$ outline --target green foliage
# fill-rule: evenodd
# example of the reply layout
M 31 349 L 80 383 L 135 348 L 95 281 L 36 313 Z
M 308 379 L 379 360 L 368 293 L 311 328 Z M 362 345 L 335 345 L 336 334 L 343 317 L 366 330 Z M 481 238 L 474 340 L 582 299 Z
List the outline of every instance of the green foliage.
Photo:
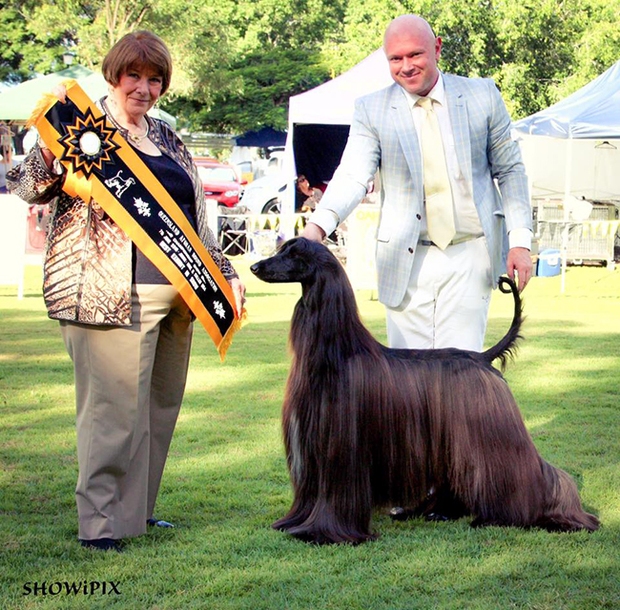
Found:
M 0 607 L 4 610 L 54 609 L 185 610 L 595 610 L 619 608 L 618 567 L 620 563 L 620 420 L 618 383 L 620 327 L 620 272 L 601 268 L 568 268 L 565 293 L 560 295 L 560 277 L 533 278 L 524 293 L 526 318 L 522 348 L 505 373 L 537 448 L 544 457 L 576 478 L 585 507 L 600 516 L 604 527 L 592 534 L 551 534 L 542 531 L 492 527 L 472 530 L 466 518 L 452 523 L 391 522 L 383 510 L 373 516 L 380 539 L 361 546 L 314 547 L 269 528 L 290 507 L 291 495 L 280 431 L 280 413 L 288 367 L 287 334 L 293 306 L 300 294 L 299 286 L 260 283 L 248 270 L 249 262 L 239 256 L 233 261 L 247 287 L 249 323 L 236 337 L 222 365 L 206 333 L 196 326 L 187 390 L 163 479 L 156 514 L 177 523 L 176 530 L 151 530 L 143 537 L 128 540 L 123 554 L 90 552 L 78 546 L 74 489 L 77 476 L 72 371 L 57 324 L 46 317 L 40 291 L 41 269 L 29 266 L 23 300 L 15 298 L 15 287 L 0 287 L 0 565 Z M 24 595 L 24 583 L 113 581 L 119 584 L 121 595 Z M 488 345 L 504 334 L 511 316 L 511 299 L 495 291 L 491 304 Z M 366 326 L 380 339 L 385 338 L 384 308 L 365 291 L 356 295 Z
M 150 9 L 149 4 L 139 0 L 55 0 L 51 2 L 10 0 L 11 7 L 2 8 L 0 20 L 5 25 L 2 36 L 7 36 L 14 78 L 30 77 L 33 72 L 47 73 L 64 68 L 62 56 L 66 51 L 75 52 L 77 61 L 92 68 L 99 65 L 103 57 L 112 44 L 128 31 L 139 28 Z
M 620 0 L 592 0 L 587 11 L 583 10 L 580 14 L 582 21 L 582 34 L 575 42 L 574 60 L 572 70 L 568 71 L 566 78 L 554 84 L 552 88 L 552 98 L 555 102 L 588 83 L 610 67 L 620 59 L 620 31 L 618 27 L 620 20 Z
M 231 78 L 229 85 L 214 93 L 211 103 L 203 105 L 197 113 L 195 122 L 216 131 L 232 130 L 238 132 L 268 126 L 283 130 L 287 129 L 288 98 L 318 85 L 329 79 L 328 68 L 322 64 L 320 53 L 301 49 L 287 49 L 276 47 L 268 51 L 248 53 L 242 58 L 231 63 L 229 74 Z
M 285 130 L 287 123 L 287 103 L 290 96 L 322 83 L 329 79 L 329 68 L 324 66 L 319 51 L 327 32 L 336 27 L 341 20 L 342 12 L 337 2 L 326 2 L 322 0 L 260 0 L 250 3 L 240 3 L 227 11 L 226 20 L 221 22 L 221 29 L 227 33 L 226 44 L 219 44 L 214 56 L 219 64 L 210 67 L 205 63 L 192 60 L 192 70 L 201 94 L 199 107 L 191 103 L 194 93 L 182 102 L 186 107 L 195 106 L 188 117 L 190 124 L 211 130 L 230 132 L 237 132 L 269 126 Z
M 62 68 L 62 54 L 66 47 L 62 45 L 68 42 L 69 34 L 65 28 L 59 28 L 52 24 L 41 23 L 38 19 L 38 13 L 45 12 L 46 6 L 35 0 L 8 0 L 0 11 L 0 77 L 4 80 L 19 82 L 31 76 L 33 72 L 47 73 Z
M 24 55 L 28 48 L 30 43 L 25 20 L 20 15 L 17 7 L 6 5 L 0 12 L 0 81 L 14 81 L 20 82 L 27 75 L 21 66 Z
M 335 29 L 328 37 L 324 46 L 324 52 L 331 68 L 331 79 L 348 69 L 382 46 L 383 42 L 383 34 L 389 22 L 397 16 L 410 11 L 400 0 L 352 0 L 347 3 L 346 13 L 342 27 Z
M 143 26 L 155 30 L 170 44 L 176 68 L 170 92 L 162 106 L 179 117 L 179 126 L 230 133 L 268 126 L 285 128 L 288 97 L 344 72 L 382 45 L 383 31 L 392 18 L 411 11 L 425 16 L 444 41 L 441 68 L 457 74 L 495 78 L 514 120 L 531 114 L 561 99 L 600 74 L 620 58 L 620 0 L 446 0 L 440 3 L 430 0 L 147 0 L 7 0 L 0 11 L 0 79 L 17 81 L 62 68 L 62 52 L 74 50 L 78 62 L 96 69 L 110 46 L 126 32 Z
M 240 3 L 237 26 L 242 43 L 240 47 L 240 51 L 263 49 L 267 50 L 278 47 L 293 49 L 298 48 L 315 49 L 324 41 L 326 33 L 338 28 L 344 14 L 344 2 L 337 0 L 256 0 L 249 3 Z
M 514 118 L 526 116 L 548 106 L 555 101 L 552 92 L 553 85 L 564 80 L 571 72 L 574 59 L 575 43 L 581 35 L 584 24 L 580 18 L 585 3 L 581 0 L 539 0 L 535 4 L 504 1 L 497 29 L 498 39 L 503 49 L 502 63 L 492 74 L 507 99 Z

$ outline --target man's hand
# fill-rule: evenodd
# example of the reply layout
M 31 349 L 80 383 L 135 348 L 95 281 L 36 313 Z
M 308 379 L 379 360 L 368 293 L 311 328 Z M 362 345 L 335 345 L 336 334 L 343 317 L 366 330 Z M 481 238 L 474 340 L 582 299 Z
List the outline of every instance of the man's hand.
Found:
M 325 233 L 321 227 L 314 223 L 308 222 L 300 236 L 313 241 L 322 242 L 325 237 Z
M 507 275 L 516 282 L 518 278 L 518 290 L 521 292 L 526 286 L 532 275 L 532 266 L 531 252 L 526 248 L 517 247 L 509 249 L 507 260 Z

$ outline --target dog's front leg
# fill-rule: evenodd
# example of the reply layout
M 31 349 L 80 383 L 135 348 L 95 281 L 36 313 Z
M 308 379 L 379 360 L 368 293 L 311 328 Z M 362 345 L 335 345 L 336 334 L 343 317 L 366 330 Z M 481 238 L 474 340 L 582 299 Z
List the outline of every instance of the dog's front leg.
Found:
M 319 544 L 344 543 L 356 544 L 375 539 L 376 535 L 371 532 L 372 496 L 368 459 L 361 459 L 350 444 L 337 445 L 333 437 L 324 453 L 315 456 L 316 462 L 308 473 L 317 477 L 318 485 L 313 489 L 315 502 L 310 513 L 304 521 L 298 525 L 287 528 L 288 533 L 304 541 Z M 308 484 L 304 479 L 301 486 Z M 296 496 L 296 501 L 302 496 Z
M 290 509 L 286 515 L 272 524 L 272 528 L 282 531 L 289 531 L 293 528 L 297 527 L 304 523 L 311 515 L 315 507 L 317 500 L 317 486 L 318 476 L 311 464 L 309 469 L 303 469 L 298 466 L 295 466 L 296 458 L 288 454 L 287 458 L 289 465 L 290 476 L 294 495 L 293 503 Z
M 289 390 L 288 398 L 285 402 L 283 425 L 288 462 L 294 493 L 293 506 L 287 515 L 272 526 L 306 541 L 320 544 L 337 543 L 358 543 L 375 538 L 370 529 L 372 509 L 372 493 L 367 439 L 357 437 L 367 431 L 359 424 L 359 407 L 350 390 L 351 384 L 344 383 L 339 373 L 331 380 L 327 374 L 301 392 Z M 307 382 L 309 376 L 305 376 L 302 381 Z

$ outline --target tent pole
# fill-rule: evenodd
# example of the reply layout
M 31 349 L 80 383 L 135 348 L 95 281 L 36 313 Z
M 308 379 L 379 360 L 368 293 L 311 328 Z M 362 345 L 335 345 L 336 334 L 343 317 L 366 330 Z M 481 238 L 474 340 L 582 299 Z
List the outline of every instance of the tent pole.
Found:
M 287 187 L 282 196 L 281 202 L 280 219 L 280 231 L 286 240 L 294 237 L 295 225 L 295 186 L 296 172 L 294 152 L 294 124 L 289 115 L 289 122 L 284 154 L 282 167 L 282 171 L 286 177 Z
M 565 187 L 563 213 L 564 221 L 563 225 L 562 238 L 561 265 L 561 293 L 564 294 L 565 290 L 565 280 L 567 264 L 568 237 L 569 233 L 569 213 L 568 204 L 571 191 L 572 148 L 573 144 L 572 135 L 569 127 L 569 132 L 566 161 Z

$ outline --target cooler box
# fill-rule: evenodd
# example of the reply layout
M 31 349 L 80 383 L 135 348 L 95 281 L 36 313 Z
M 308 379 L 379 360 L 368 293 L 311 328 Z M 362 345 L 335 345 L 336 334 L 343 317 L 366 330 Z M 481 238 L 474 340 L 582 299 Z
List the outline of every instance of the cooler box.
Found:
M 547 277 L 556 276 L 560 274 L 561 270 L 561 261 L 560 250 L 556 249 L 545 249 L 540 252 L 538 256 L 537 269 L 536 276 Z

